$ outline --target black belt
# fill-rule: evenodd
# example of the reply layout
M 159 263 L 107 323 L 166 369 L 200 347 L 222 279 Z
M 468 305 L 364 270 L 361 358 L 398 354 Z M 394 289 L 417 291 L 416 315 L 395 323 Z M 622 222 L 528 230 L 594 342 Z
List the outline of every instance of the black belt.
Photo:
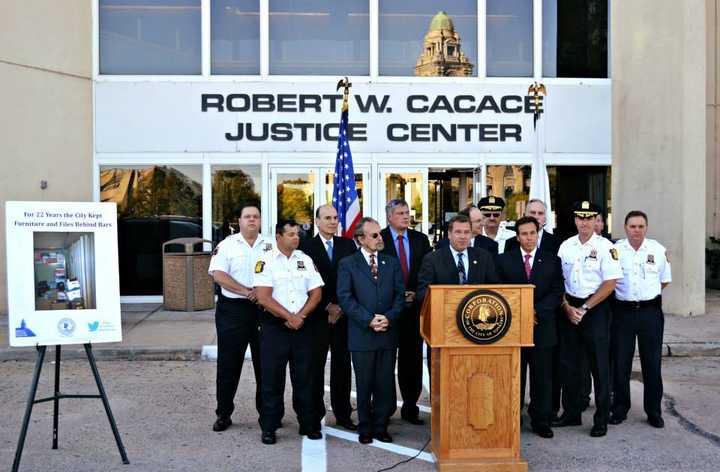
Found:
M 660 295 L 650 300 L 636 301 L 627 301 L 616 299 L 614 300 L 617 305 L 621 307 L 636 310 L 646 307 L 655 306 L 661 306 L 662 299 Z
M 233 304 L 247 304 L 254 305 L 254 303 L 250 300 L 246 298 L 233 298 L 225 296 L 219 293 L 218 298 L 218 302 L 221 302 Z
M 579 307 L 583 305 L 590 297 L 583 298 L 579 298 L 566 294 L 566 299 L 569 304 L 575 307 Z

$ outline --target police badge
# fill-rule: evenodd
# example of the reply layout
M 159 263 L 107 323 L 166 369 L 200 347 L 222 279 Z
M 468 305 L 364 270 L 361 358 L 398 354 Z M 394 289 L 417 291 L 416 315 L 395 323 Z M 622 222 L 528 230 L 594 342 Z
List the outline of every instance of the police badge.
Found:
M 647 259 L 647 264 L 655 264 L 655 262 L 654 255 L 650 254 L 648 254 Z
M 263 250 L 265 252 L 271 251 L 272 249 L 273 248 L 271 243 L 266 243 Z
M 306 270 L 306 268 L 304 262 L 305 261 L 300 260 L 298 261 L 297 262 L 297 269 L 300 270 Z

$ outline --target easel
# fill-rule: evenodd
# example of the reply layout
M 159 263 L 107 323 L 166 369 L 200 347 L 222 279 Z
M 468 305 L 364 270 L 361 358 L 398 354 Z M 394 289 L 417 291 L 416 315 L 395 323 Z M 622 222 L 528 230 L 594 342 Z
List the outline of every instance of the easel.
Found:
M 118 431 L 95 361 L 90 343 L 85 343 L 84 347 L 93 375 L 99 391 L 99 395 L 81 394 L 62 394 L 59 389 L 60 377 L 61 345 L 55 345 L 55 361 L 54 392 L 53 396 L 35 400 L 38 384 L 47 346 L 37 346 L 38 353 L 33 375 L 33 379 L 28 398 L 24 417 L 13 464 L 12 472 L 17 472 L 19 467 L 33 406 L 33 404 L 53 401 L 53 436 L 52 449 L 58 449 L 58 434 L 59 400 L 66 398 L 101 398 L 107 414 L 123 464 L 129 464 L 125 449 Z

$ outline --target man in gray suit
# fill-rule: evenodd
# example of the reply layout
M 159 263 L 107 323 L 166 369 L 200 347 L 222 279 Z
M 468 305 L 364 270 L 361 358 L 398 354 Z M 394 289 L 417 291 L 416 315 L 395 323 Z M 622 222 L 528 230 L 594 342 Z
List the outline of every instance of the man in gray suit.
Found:
M 338 268 L 337 291 L 338 302 L 348 320 L 348 343 L 356 378 L 359 443 L 370 444 L 374 438 L 382 442 L 393 442 L 387 430 L 389 419 L 396 407 L 396 397 L 394 375 L 398 337 L 397 325 L 405 303 L 405 291 L 400 264 L 396 258 L 380 253 L 384 244 L 377 221 L 366 216 L 358 223 L 354 235 L 361 250 L 341 260 Z

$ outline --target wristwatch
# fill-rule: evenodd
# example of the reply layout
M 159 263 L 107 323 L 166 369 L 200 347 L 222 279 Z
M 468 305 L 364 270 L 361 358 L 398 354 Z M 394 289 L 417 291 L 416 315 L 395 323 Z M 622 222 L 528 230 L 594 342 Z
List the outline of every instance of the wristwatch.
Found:
M 585 302 L 581 307 L 583 310 L 588 311 L 590 308 Z

